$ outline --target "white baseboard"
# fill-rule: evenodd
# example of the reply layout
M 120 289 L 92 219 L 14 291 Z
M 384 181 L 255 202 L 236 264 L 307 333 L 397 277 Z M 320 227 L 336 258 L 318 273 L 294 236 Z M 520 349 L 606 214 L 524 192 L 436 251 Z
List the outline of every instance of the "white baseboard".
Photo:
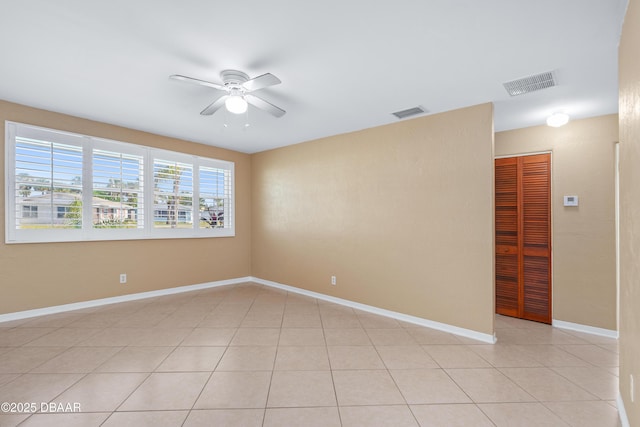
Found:
M 246 277 L 164 289 L 87 301 L 4 314 L 0 314 L 0 322 L 6 322 L 88 308 L 161 296 L 247 282 L 252 282 L 300 294 L 360 310 L 414 324 L 493 344 L 496 340 L 495 335 L 487 334 L 438 322 L 347 300 L 315 292 L 254 277 Z
M 618 331 L 606 329 L 585 325 L 553 319 L 552 322 L 552 326 L 562 329 L 566 329 L 589 334 L 607 337 L 617 339 L 620 337 Z
M 630 424 L 627 414 L 625 409 L 624 402 L 619 392 L 616 399 L 616 403 L 622 427 L 631 427 Z
M 247 282 L 252 281 L 250 277 L 232 279 L 178 287 L 125 295 L 81 302 L 48 307 L 17 312 L 4 314 L 0 314 L 0 322 L 4 322 L 24 319 L 38 316 L 47 315 L 76 310 L 89 308 L 117 303 L 137 300 L 180 293 L 222 286 Z
M 250 277 L 251 281 L 257 283 L 264 285 L 326 301 L 368 312 L 402 321 L 450 333 L 472 339 L 493 344 L 496 340 L 495 335 L 492 335 L 454 326 L 417 317 L 376 307 L 351 301 L 307 290 L 287 285 L 254 277 Z

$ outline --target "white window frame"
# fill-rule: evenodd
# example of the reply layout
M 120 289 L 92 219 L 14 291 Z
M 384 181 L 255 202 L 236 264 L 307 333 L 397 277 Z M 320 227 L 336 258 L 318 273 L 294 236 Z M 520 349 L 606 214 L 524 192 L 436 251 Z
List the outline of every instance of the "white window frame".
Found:
M 189 238 L 235 237 L 235 164 L 232 162 L 171 151 L 51 129 L 14 122 L 5 121 L 5 242 L 9 244 L 14 243 L 30 243 L 119 240 Z M 83 153 L 82 182 L 82 227 L 76 229 L 70 228 L 16 229 L 16 137 L 18 130 L 22 136 L 26 134 L 40 137 L 44 140 L 82 147 Z M 92 169 L 93 153 L 94 149 L 137 155 L 143 157 L 143 213 L 142 226 L 135 228 L 95 228 L 92 219 L 93 176 Z M 191 209 L 192 228 L 154 228 L 154 184 L 153 169 L 154 159 L 168 160 L 193 165 L 193 201 Z M 201 228 L 199 206 L 199 170 L 200 166 L 228 170 L 229 206 L 225 206 L 224 228 Z

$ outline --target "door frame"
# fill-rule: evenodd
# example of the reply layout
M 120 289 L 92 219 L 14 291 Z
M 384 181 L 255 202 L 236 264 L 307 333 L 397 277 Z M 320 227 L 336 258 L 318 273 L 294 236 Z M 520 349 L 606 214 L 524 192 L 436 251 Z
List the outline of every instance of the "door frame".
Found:
M 539 151 L 535 151 L 519 153 L 499 155 L 494 155 L 494 174 L 493 172 L 494 182 L 493 188 L 494 194 L 494 204 L 493 208 L 494 218 L 494 237 L 493 242 L 494 262 L 494 275 L 493 279 L 494 283 L 493 299 L 494 303 L 494 315 L 496 311 L 495 302 L 496 294 L 495 271 L 495 266 L 496 262 L 495 255 L 496 248 L 495 239 L 495 159 L 513 158 L 545 154 L 549 154 L 550 158 L 550 213 L 551 227 L 550 231 L 551 235 L 550 244 L 551 244 L 550 255 L 551 271 L 550 296 L 551 326 L 554 322 L 553 309 L 553 304 L 555 300 L 553 293 L 555 288 L 554 283 L 555 278 L 554 271 L 555 262 L 554 257 L 555 252 L 554 249 L 554 228 L 555 224 L 554 217 L 554 178 L 553 155 L 553 150 L 543 150 Z
M 620 150 L 620 144 L 618 140 L 615 144 L 615 229 L 616 239 L 615 237 L 616 247 L 616 330 L 619 336 L 620 328 Z

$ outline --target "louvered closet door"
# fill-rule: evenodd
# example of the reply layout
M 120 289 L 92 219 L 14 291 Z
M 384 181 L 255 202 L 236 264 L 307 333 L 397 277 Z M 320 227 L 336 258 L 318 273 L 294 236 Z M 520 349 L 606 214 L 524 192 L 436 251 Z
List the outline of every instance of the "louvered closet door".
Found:
M 495 227 L 496 237 L 495 241 L 496 249 L 496 312 L 505 315 L 519 317 L 519 298 L 520 292 L 519 278 L 520 274 L 519 267 L 519 261 L 518 218 L 519 214 L 518 193 L 518 171 L 516 158 L 495 159 Z
M 551 323 L 551 254 L 550 179 L 551 173 L 550 154 L 495 160 L 496 188 L 496 313 L 547 323 Z

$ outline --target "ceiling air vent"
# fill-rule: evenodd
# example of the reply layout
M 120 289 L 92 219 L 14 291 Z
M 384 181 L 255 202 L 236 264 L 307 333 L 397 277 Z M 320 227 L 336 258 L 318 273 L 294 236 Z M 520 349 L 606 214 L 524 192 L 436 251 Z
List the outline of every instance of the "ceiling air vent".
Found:
M 414 107 L 409 109 L 399 111 L 392 113 L 395 116 L 399 119 L 403 119 L 412 116 L 424 113 L 426 112 L 426 110 L 419 106 L 418 107 Z
M 534 75 L 511 81 L 503 84 L 509 95 L 514 96 L 525 94 L 531 92 L 556 86 L 556 83 L 554 77 L 553 72 L 547 72 L 535 75 Z

